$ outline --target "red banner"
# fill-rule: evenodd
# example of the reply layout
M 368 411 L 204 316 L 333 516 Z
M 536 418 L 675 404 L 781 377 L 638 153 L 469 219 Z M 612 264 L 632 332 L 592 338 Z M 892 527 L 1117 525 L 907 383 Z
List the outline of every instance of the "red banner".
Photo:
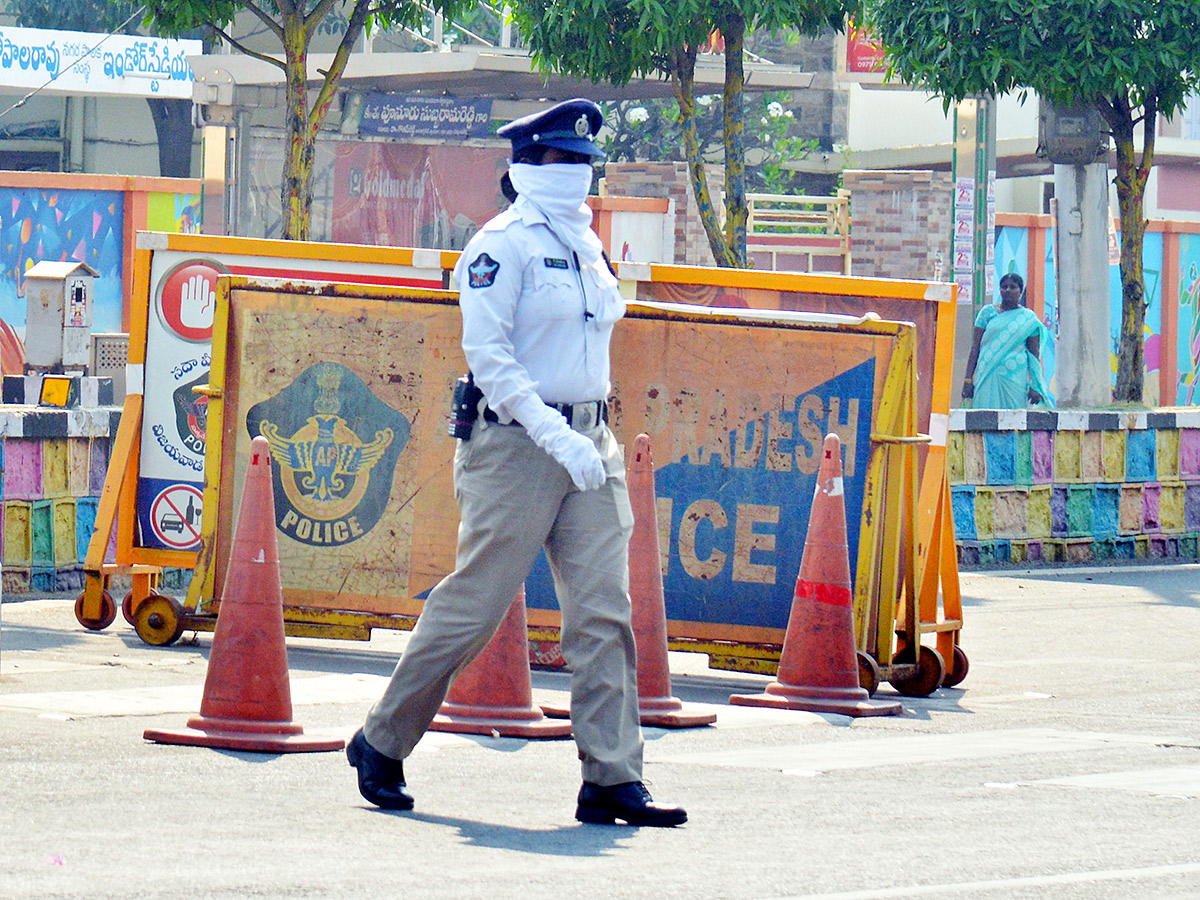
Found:
M 499 179 L 507 167 L 507 149 L 358 142 L 339 144 L 336 154 L 332 236 L 333 241 L 411 247 L 461 249 L 474 232 L 498 211 L 504 201 L 499 191 Z
M 846 72 L 857 74 L 884 73 L 888 70 L 883 46 L 864 28 L 850 23 L 847 31 Z

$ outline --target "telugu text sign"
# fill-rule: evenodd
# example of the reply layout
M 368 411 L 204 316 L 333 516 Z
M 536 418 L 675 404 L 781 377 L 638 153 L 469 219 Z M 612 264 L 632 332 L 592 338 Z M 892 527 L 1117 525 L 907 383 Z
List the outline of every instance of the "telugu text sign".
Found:
M 204 48 L 200 40 L 163 39 L 143 36 L 22 28 L 0 28 L 0 88 L 33 89 L 52 94 L 76 94 L 191 99 L 194 76 L 186 58 L 202 54 Z

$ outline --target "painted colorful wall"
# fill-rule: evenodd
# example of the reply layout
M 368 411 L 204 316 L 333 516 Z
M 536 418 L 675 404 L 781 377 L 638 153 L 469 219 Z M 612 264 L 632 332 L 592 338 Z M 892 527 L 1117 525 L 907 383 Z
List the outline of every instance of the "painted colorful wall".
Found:
M 947 457 L 960 566 L 971 568 L 1010 564 L 1085 563 L 1144 558 L 1195 560 L 1200 553 L 1200 410 L 1128 413 L 1104 412 L 957 410 L 951 414 Z M 72 592 L 82 590 L 83 568 L 120 413 L 107 407 L 69 411 L 0 411 L 0 544 L 3 555 L 3 593 L 38 591 Z M 164 590 L 183 586 L 190 573 L 168 569 L 163 576 Z
M 1175 292 L 1179 299 L 1175 341 L 1175 393 L 1174 402 L 1179 405 L 1200 405 L 1200 234 L 1179 234 L 1178 239 L 1177 286 Z
M 0 552 L 3 562 L 3 591 L 5 595 L 31 592 L 75 592 L 83 589 L 83 566 L 93 534 L 98 504 L 108 466 L 110 449 L 121 415 L 117 407 L 81 407 L 65 411 L 11 406 L 0 408 Z M 161 584 L 167 589 L 183 586 L 190 574 L 170 568 L 163 573 Z M 111 562 L 115 549 L 115 533 L 109 544 L 108 558 Z
M 1200 406 L 1200 257 L 1200 223 L 1151 221 L 1144 241 L 1143 260 L 1148 305 L 1145 318 L 1145 403 L 1149 406 Z M 1054 236 L 1050 217 L 998 213 L 995 254 L 997 281 L 1002 274 L 1015 271 L 1026 280 L 1028 306 L 1040 315 L 1055 339 L 1059 333 L 1053 257 Z M 1121 319 L 1121 291 L 1118 259 L 1120 232 L 1110 235 L 1109 294 L 1112 380 L 1115 386 L 1116 357 Z M 1043 360 L 1053 389 L 1054 347 L 1048 347 Z
M 947 459 L 960 564 L 965 567 L 1044 562 L 1084 563 L 1137 558 L 1197 559 L 1200 534 L 1200 411 L 1188 410 L 1128 413 L 1105 412 L 958 410 L 951 413 Z
M 104 407 L 51 412 L 28 408 L 0 412 L 0 525 L 0 547 L 3 553 L 3 589 L 5 594 L 33 591 L 71 591 L 83 588 L 82 564 L 92 535 L 98 502 L 108 465 L 111 437 L 115 435 L 120 412 Z
M 141 229 L 186 234 L 202 230 L 203 200 L 200 180 L 44 173 L 0 172 L 0 322 L 4 324 L 3 369 L 9 375 L 20 372 L 24 349 L 6 338 L 10 334 L 23 341 L 26 309 L 24 275 L 31 266 L 42 260 L 86 262 L 100 274 L 95 283 L 93 316 L 95 333 L 128 332 L 134 234 Z

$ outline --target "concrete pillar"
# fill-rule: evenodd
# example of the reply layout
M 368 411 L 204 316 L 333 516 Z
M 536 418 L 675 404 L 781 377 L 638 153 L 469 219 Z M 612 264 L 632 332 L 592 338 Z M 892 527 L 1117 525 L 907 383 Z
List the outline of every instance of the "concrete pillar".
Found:
M 1112 401 L 1109 295 L 1108 233 L 1108 168 L 1104 162 L 1085 165 L 1058 165 L 1054 166 L 1057 215 L 1055 234 L 1056 289 L 1059 317 L 1059 335 L 1056 350 L 1056 398 L 1058 407 L 1081 408 L 1110 405 Z

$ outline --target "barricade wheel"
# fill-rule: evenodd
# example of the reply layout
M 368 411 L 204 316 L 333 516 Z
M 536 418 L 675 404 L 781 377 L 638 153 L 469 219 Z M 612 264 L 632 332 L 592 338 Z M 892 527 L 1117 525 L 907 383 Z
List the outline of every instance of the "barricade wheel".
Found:
M 125 595 L 121 605 L 121 611 L 124 619 L 131 625 L 136 626 L 133 610 L 133 592 L 131 591 Z
M 138 635 L 145 643 L 155 646 L 167 646 L 178 640 L 184 629 L 184 616 L 182 606 L 173 598 L 158 594 L 150 594 L 139 606 L 136 612 L 134 626 Z
M 907 696 L 920 697 L 928 696 L 942 686 L 945 676 L 945 663 L 936 649 L 920 645 L 916 660 L 917 670 L 913 676 L 906 678 L 893 678 L 889 681 L 897 691 Z M 907 647 L 895 656 L 898 664 L 911 664 L 913 660 L 913 651 L 911 647 Z
M 949 687 L 956 686 L 964 680 L 969 670 L 969 660 L 964 651 L 956 644 L 953 650 L 953 656 L 951 664 L 948 668 L 942 686 Z
M 85 592 L 80 593 L 75 602 L 74 611 L 78 622 L 89 630 L 102 630 L 112 623 L 116 616 L 116 604 L 109 591 L 103 591 L 101 597 L 101 610 L 99 618 L 87 618 L 82 614 L 85 600 Z
M 859 686 L 866 691 L 872 697 L 880 684 L 881 675 L 879 666 L 875 659 L 866 652 L 859 650 L 855 652 L 857 657 Z

